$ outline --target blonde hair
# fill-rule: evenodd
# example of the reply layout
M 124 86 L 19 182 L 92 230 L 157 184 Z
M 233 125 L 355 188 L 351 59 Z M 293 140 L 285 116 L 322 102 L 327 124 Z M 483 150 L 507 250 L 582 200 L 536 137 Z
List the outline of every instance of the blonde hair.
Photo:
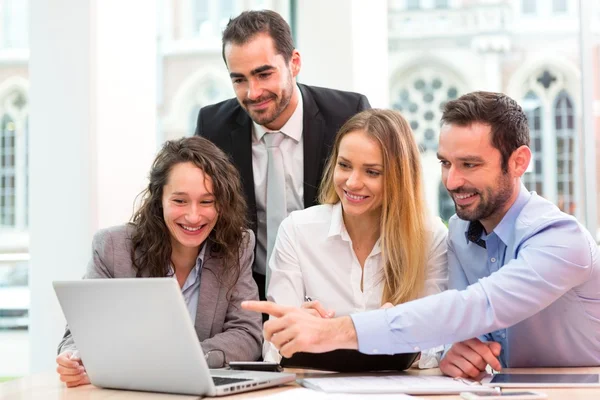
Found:
M 332 153 L 326 164 L 319 192 L 319 201 L 323 204 L 334 204 L 341 201 L 335 190 L 333 178 L 342 139 L 350 132 L 361 131 L 379 143 L 383 158 L 383 200 L 380 226 L 384 284 L 382 303 L 389 302 L 395 305 L 415 299 L 423 295 L 428 244 L 429 237 L 427 233 L 428 218 L 423 191 L 420 155 L 410 127 L 406 120 L 397 111 L 378 109 L 370 109 L 357 114 L 345 123 L 337 133 Z

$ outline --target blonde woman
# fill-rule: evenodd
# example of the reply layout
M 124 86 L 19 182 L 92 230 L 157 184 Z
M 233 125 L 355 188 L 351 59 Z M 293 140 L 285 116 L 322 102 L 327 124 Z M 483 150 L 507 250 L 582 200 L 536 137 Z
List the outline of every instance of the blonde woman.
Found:
M 447 288 L 446 228 L 439 218 L 431 217 L 424 200 L 419 151 L 408 123 L 399 113 L 391 110 L 371 109 L 359 113 L 346 122 L 337 134 L 332 153 L 326 165 L 319 195 L 320 205 L 292 213 L 282 222 L 269 265 L 271 276 L 267 294 L 267 299 L 283 305 L 301 306 L 324 317 L 339 316 L 398 304 L 443 291 Z M 278 351 L 269 342 L 265 342 L 263 353 L 266 360 L 279 361 Z M 434 350 L 421 358 L 421 367 L 437 366 Z

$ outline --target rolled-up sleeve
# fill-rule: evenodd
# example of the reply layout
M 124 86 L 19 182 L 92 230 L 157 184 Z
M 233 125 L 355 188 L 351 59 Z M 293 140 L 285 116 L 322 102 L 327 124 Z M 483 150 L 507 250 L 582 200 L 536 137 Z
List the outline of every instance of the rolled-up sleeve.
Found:
M 571 219 L 549 221 L 547 226 L 539 228 L 522 242 L 517 257 L 509 261 L 499 270 L 460 291 L 451 290 L 399 305 L 393 308 L 351 315 L 357 334 L 360 351 L 369 354 L 381 353 L 390 354 L 416 351 L 472 338 L 490 332 L 512 326 L 546 308 L 572 288 L 582 283 L 591 275 L 592 259 L 587 238 L 577 222 Z

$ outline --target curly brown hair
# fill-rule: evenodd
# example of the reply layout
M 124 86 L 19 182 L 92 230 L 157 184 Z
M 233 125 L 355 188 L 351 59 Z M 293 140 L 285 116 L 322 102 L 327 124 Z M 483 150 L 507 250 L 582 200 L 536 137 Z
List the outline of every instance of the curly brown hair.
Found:
M 246 211 L 247 206 L 242 189 L 239 173 L 222 151 L 206 138 L 194 136 L 165 142 L 153 163 L 150 173 L 148 187 L 141 193 L 142 199 L 140 207 L 133 215 L 130 223 L 135 228 L 131 239 L 132 243 L 131 260 L 139 278 L 144 271 L 148 271 L 150 277 L 164 277 L 169 274 L 172 248 L 169 231 L 164 221 L 162 202 L 163 188 L 167 183 L 171 169 L 177 164 L 191 162 L 212 178 L 214 196 L 218 218 L 215 226 L 208 236 L 206 253 L 206 257 L 218 257 L 222 259 L 221 277 L 233 278 L 230 284 L 231 288 L 237 281 L 240 271 L 239 257 L 248 239 L 243 233 L 247 226 Z

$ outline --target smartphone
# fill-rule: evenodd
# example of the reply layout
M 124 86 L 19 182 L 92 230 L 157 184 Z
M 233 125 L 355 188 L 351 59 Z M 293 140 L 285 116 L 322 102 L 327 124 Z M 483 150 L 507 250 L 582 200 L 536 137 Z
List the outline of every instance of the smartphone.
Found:
M 537 392 L 523 391 L 516 392 L 503 392 L 499 393 L 495 392 L 485 393 L 479 393 L 463 392 L 459 395 L 464 399 L 471 400 L 509 400 L 507 399 L 522 400 L 547 399 L 548 396 L 544 393 Z
M 232 361 L 228 364 L 231 370 L 247 370 L 258 371 L 275 372 L 279 372 L 284 371 L 280 364 L 275 362 L 257 361 Z

